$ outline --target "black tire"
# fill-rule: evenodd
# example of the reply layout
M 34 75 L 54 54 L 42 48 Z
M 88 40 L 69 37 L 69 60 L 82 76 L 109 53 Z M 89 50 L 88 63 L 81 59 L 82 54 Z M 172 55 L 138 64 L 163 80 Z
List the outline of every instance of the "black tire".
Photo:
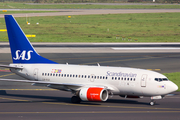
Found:
M 81 99 L 77 96 L 72 96 L 71 101 L 73 103 L 80 103 L 81 101 Z

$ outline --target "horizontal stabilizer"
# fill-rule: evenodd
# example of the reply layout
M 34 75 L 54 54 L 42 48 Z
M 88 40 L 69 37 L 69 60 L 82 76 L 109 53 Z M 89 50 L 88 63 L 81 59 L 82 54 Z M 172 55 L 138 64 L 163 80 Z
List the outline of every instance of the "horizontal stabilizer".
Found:
M 9 68 L 22 69 L 24 68 L 22 67 L 13 66 L 7 65 L 1 65 L 0 63 L 0 67 Z

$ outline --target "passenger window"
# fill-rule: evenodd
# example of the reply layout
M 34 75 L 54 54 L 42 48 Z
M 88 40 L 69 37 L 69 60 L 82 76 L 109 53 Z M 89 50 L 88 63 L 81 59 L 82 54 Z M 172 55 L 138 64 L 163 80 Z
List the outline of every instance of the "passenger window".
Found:
M 66 77 L 66 74 L 64 74 L 64 77 Z
M 87 77 L 90 78 L 90 76 Z
M 72 76 L 75 77 L 75 75 Z
M 108 77 L 105 78 L 108 79 Z
M 94 76 L 94 79 L 96 79 L 96 76 Z
M 83 74 L 82 77 L 83 79 Z
M 118 77 L 118 80 L 120 80 L 120 77 Z
M 115 81 L 117 78 L 118 77 L 115 77 Z
M 159 78 L 159 82 L 163 81 L 161 80 L 163 79 Z
M 99 76 L 97 76 L 97 79 L 99 79 Z
M 126 79 L 129 81 L 129 78 Z
M 62 76 L 63 78 L 63 73 Z
M 52 76 L 52 73 L 49 75 Z
M 132 77 L 131 80 L 132 82 Z
M 59 74 L 59 78 L 61 75 L 62 74 Z
M 86 78 L 86 74 L 84 77 Z
M 120 79 L 123 80 L 123 77 Z
M 72 77 L 71 73 L 70 76 L 71 77 Z
M 45 73 L 45 77 L 47 74 L 48 73 Z
M 76 75 L 76 79 L 78 76 L 79 75 Z
M 114 78 L 115 77 L 112 77 L 112 81 Z
M 105 79 L 104 75 L 103 78 L 104 79 Z
M 102 76 L 100 76 L 100 79 L 102 79 Z
M 126 78 L 123 79 L 126 80 Z
M 135 77 L 134 80 L 135 82 Z
M 52 75 L 55 76 L 55 74 Z
M 69 74 L 67 74 L 67 77 L 69 77 Z

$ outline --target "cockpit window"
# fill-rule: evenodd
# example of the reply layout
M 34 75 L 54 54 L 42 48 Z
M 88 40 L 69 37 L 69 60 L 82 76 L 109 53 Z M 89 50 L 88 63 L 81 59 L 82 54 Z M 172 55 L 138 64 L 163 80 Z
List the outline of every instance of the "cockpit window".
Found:
M 158 78 L 155 78 L 155 81 L 158 81 Z
M 168 81 L 168 79 L 167 78 L 163 78 L 163 81 Z
M 161 82 L 162 81 L 168 81 L 168 79 L 166 78 L 155 78 L 155 81 Z

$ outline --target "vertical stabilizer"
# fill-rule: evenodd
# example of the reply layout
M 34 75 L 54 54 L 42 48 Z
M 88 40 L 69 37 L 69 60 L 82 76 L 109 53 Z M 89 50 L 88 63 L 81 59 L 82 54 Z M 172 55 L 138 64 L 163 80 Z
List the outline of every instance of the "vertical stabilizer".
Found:
M 37 53 L 31 44 L 28 39 L 25 35 L 23 31 L 22 31 L 20 27 L 12 15 L 6 15 L 4 16 L 6 24 L 6 25 L 9 41 L 13 63 L 30 63 L 30 64 L 34 63 L 45 64 L 45 63 L 50 64 L 56 64 L 56 62 L 54 62 L 45 58 L 44 58 Z

